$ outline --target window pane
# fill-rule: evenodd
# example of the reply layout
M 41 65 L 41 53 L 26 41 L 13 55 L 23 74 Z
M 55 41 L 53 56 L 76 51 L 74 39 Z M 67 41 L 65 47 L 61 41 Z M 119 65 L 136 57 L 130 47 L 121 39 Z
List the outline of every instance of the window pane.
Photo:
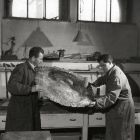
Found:
M 119 5 L 118 0 L 112 0 L 111 14 L 111 22 L 120 22 L 120 9 Z
M 106 0 L 107 4 L 106 2 L 107 9 L 106 14 L 107 14 L 106 17 L 106 21 L 109 22 L 110 22 L 110 0 Z
M 110 22 L 120 22 L 120 16 L 121 16 L 120 14 L 121 10 L 119 6 L 119 0 L 79 0 L 78 11 L 78 19 L 81 20 L 92 21 L 96 20 L 94 21 Z M 94 7 L 94 3 L 95 5 L 95 10 Z
M 46 0 L 46 18 L 49 19 L 59 19 L 59 0 Z
M 29 18 L 43 18 L 43 0 L 29 0 L 29 16 L 28 14 Z
M 96 0 L 95 5 L 95 21 L 105 21 L 103 22 L 107 21 L 107 12 L 106 14 L 107 10 L 107 6 L 106 3 L 107 5 L 106 0 Z
M 79 0 L 79 4 L 78 17 L 79 20 L 93 21 L 94 19 L 94 0 Z
M 27 17 L 27 0 L 13 0 L 12 11 L 12 16 L 15 17 Z

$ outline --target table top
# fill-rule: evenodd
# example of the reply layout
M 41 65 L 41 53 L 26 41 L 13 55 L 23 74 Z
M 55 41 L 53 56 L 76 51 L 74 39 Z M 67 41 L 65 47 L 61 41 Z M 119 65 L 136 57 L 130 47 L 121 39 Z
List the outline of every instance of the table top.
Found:
M 87 114 L 91 113 L 91 108 L 87 107 L 83 108 L 75 108 L 62 106 L 58 104 L 51 101 L 45 101 L 45 103 L 44 101 L 40 107 L 40 113 L 45 114 L 61 114 L 72 113 L 76 113 Z M 7 100 L 4 101 L 0 101 L 0 115 L 5 114 L 6 114 L 7 110 L 6 112 L 8 104 L 9 101 Z M 140 102 L 136 101 L 138 102 L 133 103 L 135 104 L 135 111 L 136 113 L 140 112 Z

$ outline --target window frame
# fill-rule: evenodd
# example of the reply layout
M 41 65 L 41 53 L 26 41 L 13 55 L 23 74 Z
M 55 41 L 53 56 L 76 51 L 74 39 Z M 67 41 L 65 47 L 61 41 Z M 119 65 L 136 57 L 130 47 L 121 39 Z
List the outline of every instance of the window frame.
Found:
M 63 4 L 65 0 L 59 0 L 58 10 L 59 12 L 59 19 L 55 19 L 51 18 L 52 19 L 46 18 L 46 0 L 43 0 L 43 17 L 41 18 L 30 18 L 29 15 L 29 6 L 28 4 L 29 0 L 27 0 L 27 13 L 26 17 L 18 17 L 12 16 L 12 11 L 9 10 L 12 10 L 12 7 L 9 3 L 10 0 L 5 0 L 4 3 L 4 18 L 13 19 L 17 19 L 21 20 L 19 19 L 24 20 L 22 19 L 27 20 L 39 20 L 54 21 L 69 21 L 70 13 L 70 0 L 67 0 L 67 3 L 65 3 L 65 5 Z M 63 6 L 63 5 L 67 7 L 68 7 L 67 10 L 64 6 L 63 10 L 63 11 L 59 8 Z M 64 18 L 64 16 L 61 17 L 60 13 L 64 13 L 62 12 L 66 13 Z
M 125 18 L 125 22 L 123 18 L 122 22 L 121 20 L 117 22 L 112 21 L 111 17 L 112 19 L 112 0 L 108 0 L 110 1 L 110 8 L 109 6 L 110 12 L 109 17 L 109 21 L 97 21 L 95 16 L 96 14 L 96 0 L 93 0 L 94 2 L 93 1 L 94 5 L 94 14 L 93 12 L 94 16 L 94 19 L 92 20 L 80 20 L 79 18 L 80 16 L 79 15 L 80 3 L 79 5 L 80 1 L 81 0 L 77 0 L 77 21 L 81 22 L 79 21 L 88 22 L 95 22 L 99 23 L 97 22 L 102 23 L 120 23 L 118 24 L 122 23 L 126 23 L 127 22 L 127 18 L 126 16 Z M 125 15 L 127 16 L 127 14 Z M 127 10 L 126 11 L 127 13 Z

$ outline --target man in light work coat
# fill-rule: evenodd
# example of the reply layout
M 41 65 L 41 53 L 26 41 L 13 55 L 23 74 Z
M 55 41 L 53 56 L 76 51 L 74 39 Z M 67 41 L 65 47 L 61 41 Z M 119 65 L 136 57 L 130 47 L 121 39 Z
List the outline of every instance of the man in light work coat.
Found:
M 103 70 L 105 72 L 104 76 L 100 77 L 94 82 L 88 84 L 97 87 L 102 85 L 106 85 L 106 93 L 104 96 L 100 96 L 97 98 L 95 98 L 95 102 L 94 102 L 89 106 L 94 106 L 95 109 L 104 109 L 108 110 L 106 113 L 106 140 L 134 140 L 135 135 L 134 112 L 134 103 L 132 98 L 131 89 L 127 78 L 123 71 L 117 66 L 113 64 L 113 59 L 111 55 L 105 54 L 106 55 L 101 55 L 98 60 L 98 61 L 100 65 L 99 65 Z
M 29 131 L 40 130 L 41 127 L 40 118 L 39 104 L 38 97 L 38 91 L 40 91 L 40 90 L 36 84 L 35 86 L 35 75 L 36 73 L 34 68 L 41 62 L 42 62 L 44 52 L 42 48 L 40 47 L 34 47 L 30 49 L 29 54 L 29 60 L 16 66 L 16 67 L 12 72 L 10 78 L 8 82 L 8 90 L 11 94 L 11 97 L 9 103 L 7 112 L 6 125 L 6 131 Z

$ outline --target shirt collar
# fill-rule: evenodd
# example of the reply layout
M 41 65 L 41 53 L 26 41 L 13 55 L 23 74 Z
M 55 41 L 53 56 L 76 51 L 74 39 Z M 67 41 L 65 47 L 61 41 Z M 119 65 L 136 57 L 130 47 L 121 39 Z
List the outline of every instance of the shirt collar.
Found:
M 113 69 L 114 69 L 115 65 L 116 64 L 114 64 L 111 69 L 107 72 L 107 74 L 108 76 Z
M 35 70 L 35 67 L 37 66 L 33 65 L 30 61 L 28 61 L 32 69 Z

